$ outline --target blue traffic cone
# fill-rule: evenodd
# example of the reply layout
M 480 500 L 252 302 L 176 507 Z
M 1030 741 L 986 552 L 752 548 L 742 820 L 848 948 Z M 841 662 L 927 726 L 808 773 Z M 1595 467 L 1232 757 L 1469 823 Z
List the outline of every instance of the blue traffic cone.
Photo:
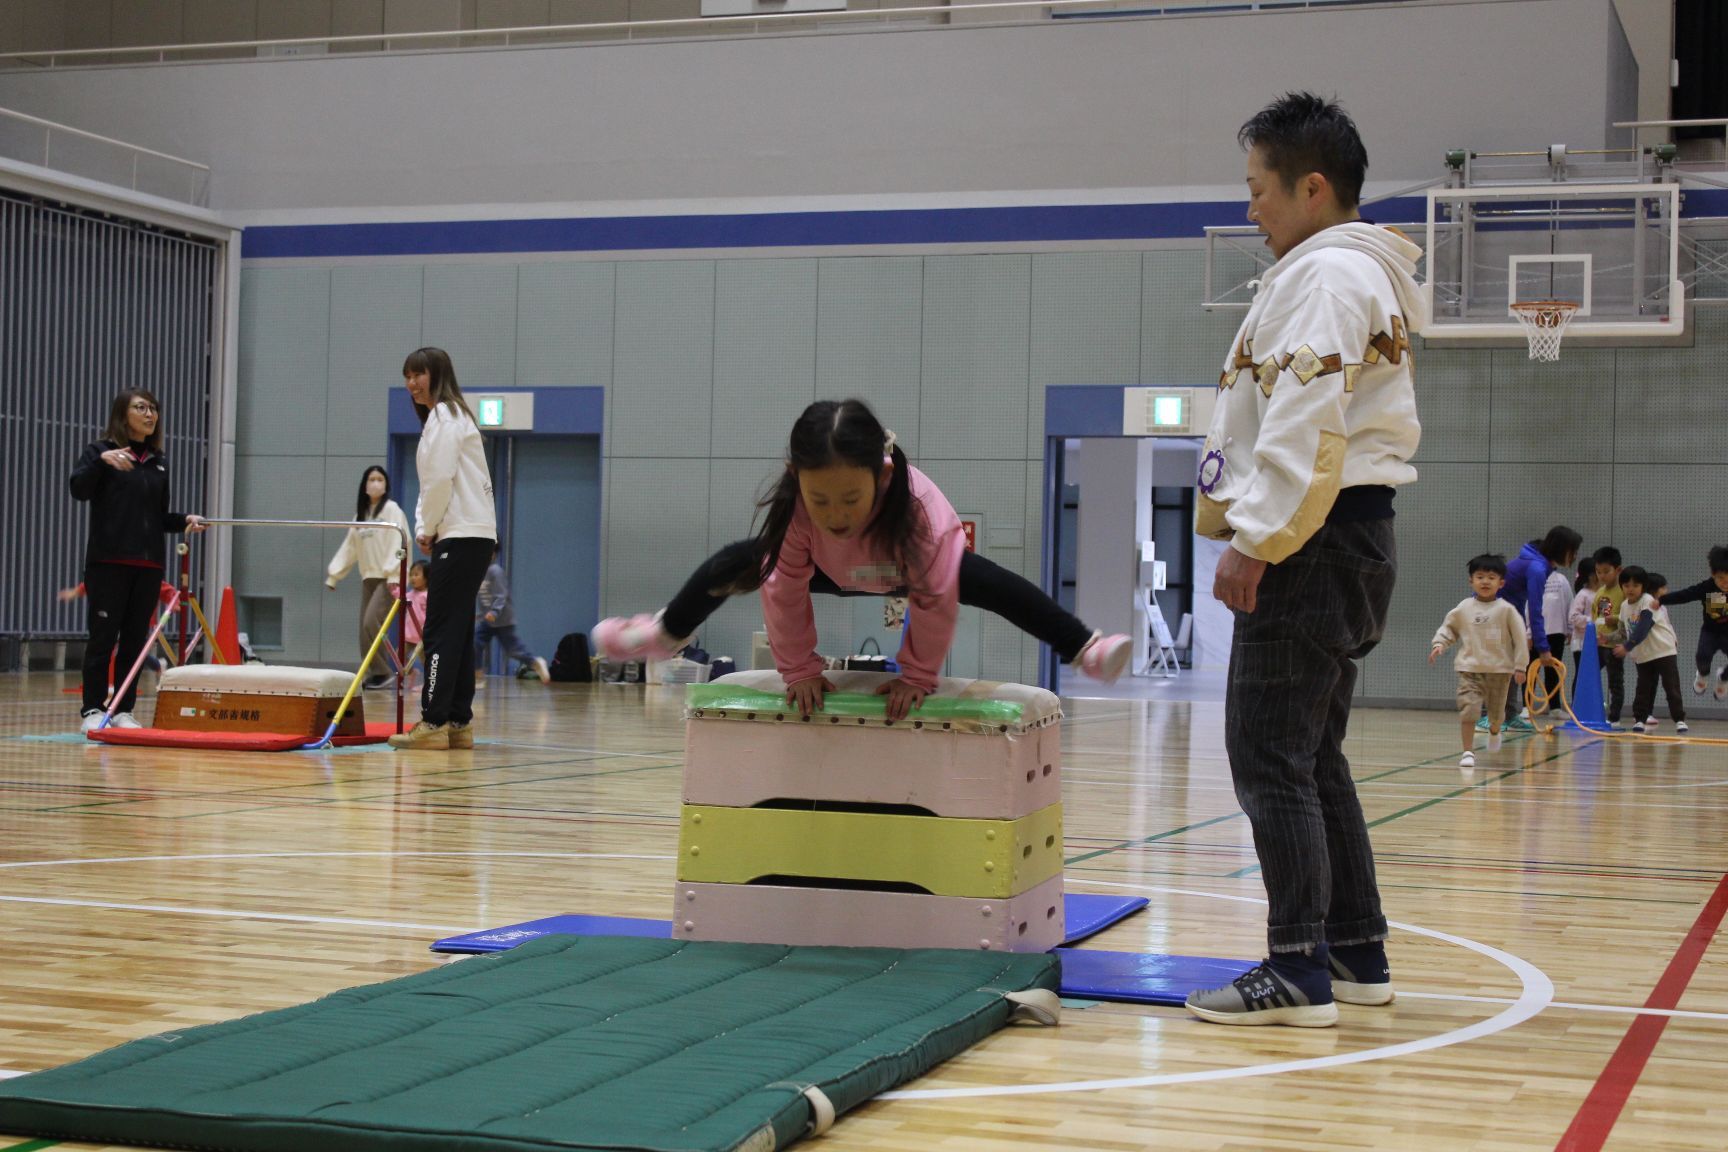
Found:
M 1572 686 L 1572 711 L 1578 722 L 1569 721 L 1563 726 L 1580 730 L 1601 732 L 1610 730 L 1605 714 L 1595 626 L 1592 620 L 1587 624 L 1581 649 L 1576 681 Z

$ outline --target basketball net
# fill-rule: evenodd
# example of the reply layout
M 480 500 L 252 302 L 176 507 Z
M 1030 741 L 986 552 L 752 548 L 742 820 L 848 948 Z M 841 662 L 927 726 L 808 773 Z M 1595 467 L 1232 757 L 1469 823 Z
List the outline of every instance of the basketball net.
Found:
M 1512 303 L 1510 309 L 1524 328 L 1527 336 L 1530 360 L 1550 362 L 1558 361 L 1563 336 L 1568 324 L 1579 309 L 1580 303 L 1573 301 L 1545 300 Z

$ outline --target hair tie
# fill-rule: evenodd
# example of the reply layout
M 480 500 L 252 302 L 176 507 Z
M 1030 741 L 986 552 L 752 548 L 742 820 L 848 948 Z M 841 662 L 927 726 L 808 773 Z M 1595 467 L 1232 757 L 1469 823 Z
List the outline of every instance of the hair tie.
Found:
M 884 456 L 891 456 L 896 443 L 896 434 L 891 430 L 885 430 Z

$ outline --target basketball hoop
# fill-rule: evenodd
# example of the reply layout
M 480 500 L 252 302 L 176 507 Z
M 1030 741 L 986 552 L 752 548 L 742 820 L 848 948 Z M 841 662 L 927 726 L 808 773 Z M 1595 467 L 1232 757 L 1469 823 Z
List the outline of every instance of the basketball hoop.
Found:
M 1569 323 L 1581 306 L 1578 301 L 1542 300 L 1511 303 L 1510 310 L 1524 327 L 1528 340 L 1529 360 L 1551 362 L 1558 361 L 1563 335 Z

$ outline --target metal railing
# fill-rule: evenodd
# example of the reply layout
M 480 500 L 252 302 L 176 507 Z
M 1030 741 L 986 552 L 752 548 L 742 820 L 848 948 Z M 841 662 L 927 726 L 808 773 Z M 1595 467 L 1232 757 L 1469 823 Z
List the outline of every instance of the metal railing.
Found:
M 0 120 L 25 126 L 23 132 L 0 132 L 0 156 L 161 196 L 197 206 L 207 205 L 210 171 L 207 165 L 13 110 L 0 107 Z M 96 145 L 94 153 L 87 146 Z
M 1514 2 L 1510 0 L 1151 0 L 1129 3 L 1104 0 L 987 0 L 979 3 L 957 2 L 906 7 L 674 18 L 496 28 L 449 29 L 331 36 L 31 51 L 0 52 L 0 69 L 177 62 L 254 57 L 320 57 L 331 52 L 393 52 L 542 46 L 565 42 L 652 41 L 680 36 L 715 37 L 783 32 L 866 31 L 896 27 L 972 27 L 988 23 L 1040 23 L 1067 18 L 1146 18 L 1247 13 L 1403 4 L 1437 5 L 1470 2 Z

